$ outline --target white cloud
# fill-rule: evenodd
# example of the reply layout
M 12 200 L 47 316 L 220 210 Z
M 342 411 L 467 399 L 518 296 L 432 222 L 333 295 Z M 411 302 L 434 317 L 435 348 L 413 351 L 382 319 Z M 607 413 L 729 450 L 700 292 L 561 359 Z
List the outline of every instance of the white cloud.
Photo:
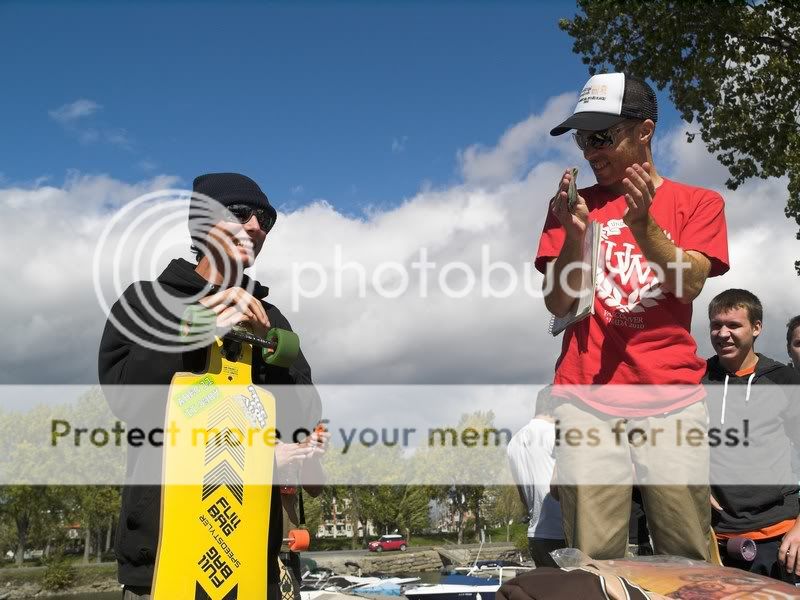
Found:
M 574 94 L 565 94 L 549 99 L 541 114 L 533 114 L 523 121 L 512 126 L 504 133 L 496 145 L 488 148 L 478 144 L 470 146 L 458 153 L 461 173 L 466 181 L 481 184 L 497 184 L 516 178 L 529 164 L 532 158 L 544 156 L 547 151 L 557 148 L 563 151 L 565 136 L 554 138 L 548 134 L 553 126 L 567 117 L 574 108 L 576 98 Z
M 749 289 L 761 299 L 765 312 L 765 328 L 759 340 L 758 350 L 770 355 L 777 360 L 786 361 L 785 340 L 785 324 L 791 316 L 800 313 L 800 278 L 796 275 L 793 264 L 800 255 L 800 245 L 795 238 L 797 227 L 795 223 L 785 218 L 783 211 L 788 195 L 788 182 L 786 178 L 762 180 L 750 179 L 734 192 L 724 185 L 730 173 L 707 150 L 699 135 L 692 144 L 686 141 L 686 131 L 697 133 L 696 126 L 682 125 L 656 139 L 654 160 L 657 164 L 666 165 L 662 170 L 669 178 L 716 190 L 725 199 L 731 269 L 725 276 L 709 279 L 701 295 L 695 303 L 693 332 L 698 342 L 701 355 L 708 356 L 713 353 L 708 337 L 707 307 L 710 300 L 721 291 L 731 288 Z
M 88 99 L 80 99 L 71 103 L 65 104 L 56 109 L 48 111 L 49 117 L 62 124 L 66 124 L 90 116 L 102 108 L 100 104 Z
M 155 171 L 158 167 L 158 164 L 154 161 L 148 158 L 146 158 L 139 161 L 137 165 L 142 171 L 149 172 Z
M 398 138 L 393 138 L 391 148 L 392 152 L 396 154 L 402 153 L 405 149 L 408 141 L 408 136 L 405 135 Z
M 0 217 L 5 225 L 0 256 L 0 272 L 7 282 L 0 322 L 6 340 L 13 340 L 0 360 L 0 382 L 92 382 L 96 376 L 96 351 L 104 317 L 92 290 L 91 268 L 93 252 L 100 232 L 113 213 L 130 200 L 146 192 L 176 186 L 175 177 L 158 177 L 132 185 L 104 176 L 86 176 L 70 174 L 63 186 L 9 187 L 0 189 Z
M 552 368 L 559 342 L 545 333 L 549 319 L 540 300 L 531 299 L 520 286 L 510 298 L 482 298 L 478 289 L 463 300 L 448 298 L 438 285 L 444 264 L 464 262 L 478 275 L 481 271 L 481 245 L 486 246 L 491 262 L 503 261 L 514 265 L 520 279 L 526 269 L 532 276 L 532 289 L 539 290 L 542 281 L 530 266 L 531 241 L 541 227 L 546 199 L 540 203 L 532 202 L 542 184 L 557 177 L 559 168 L 547 164 L 523 181 L 510 183 L 492 194 L 461 186 L 441 191 L 424 192 L 394 210 L 373 215 L 366 222 L 345 217 L 326 204 L 316 204 L 287 216 L 275 231 L 258 268 L 260 278 L 269 282 L 277 306 L 291 307 L 291 262 L 322 264 L 328 273 L 328 293 L 315 300 L 301 299 L 299 313 L 287 315 L 301 333 L 312 363 L 323 381 L 348 382 L 505 382 L 534 381 Z M 410 277 L 408 292 L 396 300 L 379 297 L 373 286 L 378 265 L 391 262 L 400 264 Z M 427 299 L 419 270 L 411 265 L 420 259 L 420 248 L 426 248 L 431 264 Z M 361 296 L 357 272 L 352 268 L 335 269 L 337 245 L 341 248 L 340 265 L 355 262 L 364 266 L 367 293 Z M 335 297 L 335 272 L 342 271 L 343 300 Z M 508 282 L 503 272 L 494 274 L 494 288 L 501 291 Z M 457 289 L 465 284 L 454 271 L 445 283 Z M 316 284 L 316 276 L 309 272 L 304 287 L 311 290 Z M 396 278 L 385 286 L 392 290 L 402 282 Z M 550 360 L 542 361 L 537 354 L 549 350 Z
M 86 120 L 101 109 L 101 105 L 91 100 L 81 99 L 49 111 L 48 115 L 68 132 L 76 137 L 81 144 L 91 144 L 100 142 L 129 150 L 133 150 L 133 142 L 128 132 L 122 128 L 113 128 L 102 125 L 90 125 L 91 120 Z
M 561 340 L 546 333 L 549 317 L 541 299 L 530 297 L 521 284 L 508 298 L 483 298 L 477 292 L 462 299 L 447 298 L 436 282 L 445 263 L 462 261 L 480 277 L 483 245 L 492 259 L 515 265 L 519 277 L 526 269 L 536 291 L 542 281 L 531 265 L 552 189 L 566 164 L 585 165 L 571 142 L 550 139 L 548 129 L 572 108 L 572 96 L 552 98 L 542 112 L 512 126 L 492 148 L 470 147 L 460 154 L 464 182 L 440 190 L 428 186 L 399 206 L 358 218 L 344 215 L 323 200 L 280 216 L 253 273 L 271 289 L 270 299 L 281 308 L 299 332 L 317 381 L 332 383 L 537 383 L 550 381 Z M 139 194 L 176 185 L 175 178 L 159 177 L 131 185 L 102 176 L 71 176 L 64 186 L 0 188 L 0 218 L 9 226 L 0 255 L 0 277 L 16 283 L 0 321 L 7 338 L 14 341 L 0 359 L 2 377 L 19 381 L 92 382 L 95 376 L 95 354 L 104 318 L 91 289 L 91 260 L 98 235 L 116 209 Z M 754 180 L 732 193 L 724 188 L 725 173 L 697 142 L 687 146 L 679 130 L 661 133 L 656 159 L 668 177 L 719 190 L 727 202 L 732 269 L 728 275 L 710 280 L 695 307 L 694 329 L 703 356 L 711 353 L 706 337 L 705 305 L 714 294 L 727 287 L 747 287 L 759 295 L 766 306 L 766 329 L 759 349 L 783 360 L 783 323 L 799 311 L 800 282 L 791 265 L 800 252 L 792 223 L 784 218 L 782 208 L 787 193 L 785 180 Z M 328 281 L 327 293 L 315 299 L 300 299 L 299 312 L 291 312 L 293 267 L 311 261 L 321 265 L 332 279 L 339 245 L 342 263 L 359 262 L 368 274 L 366 295 L 360 298 L 358 276 L 351 267 L 342 278 L 343 297 L 337 299 L 333 280 Z M 143 259 L 148 269 L 138 277 L 154 278 L 171 255 L 188 256 L 188 237 L 182 217 L 156 239 L 149 240 Z M 371 283 L 376 269 L 385 261 L 401 264 L 410 275 L 408 292 L 396 300 L 378 297 Z M 421 298 L 422 281 L 413 265 L 424 247 L 435 267 L 429 270 L 429 297 Z M 396 270 L 386 270 L 379 282 L 391 289 L 403 283 Z M 509 275 L 496 270 L 491 279 L 496 291 L 505 287 Z M 453 271 L 446 283 L 458 288 L 465 280 Z M 305 271 L 304 286 L 313 287 L 317 274 Z M 135 277 L 130 270 L 120 274 L 122 286 Z M 122 263 L 135 263 L 128 251 Z
M 71 129 L 77 136 L 79 141 L 83 144 L 91 144 L 96 142 L 101 139 L 101 133 L 97 129 L 91 128 L 79 130 L 75 128 Z
M 108 143 L 128 150 L 132 149 L 133 143 L 128 132 L 124 129 L 119 128 L 117 129 L 111 129 L 104 131 L 104 140 Z
M 292 187 L 291 190 L 292 195 L 298 195 L 303 193 L 304 191 L 304 186 L 300 184 L 297 185 Z

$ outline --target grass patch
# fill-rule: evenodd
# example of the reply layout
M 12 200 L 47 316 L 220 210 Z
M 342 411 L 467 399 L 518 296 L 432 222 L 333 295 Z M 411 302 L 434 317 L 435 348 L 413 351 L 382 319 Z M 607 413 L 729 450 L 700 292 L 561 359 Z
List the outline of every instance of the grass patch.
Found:
M 8 582 L 13 586 L 18 586 L 28 583 L 44 586 L 46 571 L 45 567 L 37 568 L 26 566 L 18 568 L 12 563 L 7 563 L 0 570 L 0 591 Z M 74 574 L 73 585 L 90 585 L 95 582 L 106 581 L 110 579 L 116 581 L 117 569 L 116 564 L 91 564 L 84 566 L 78 566 L 73 562 L 69 562 L 70 566 L 74 567 Z
M 443 533 L 441 534 L 430 534 L 426 535 L 422 534 L 418 535 L 412 535 L 410 541 L 410 546 L 440 546 L 454 544 L 457 542 L 457 533 Z
M 352 550 L 352 538 L 338 537 L 336 538 L 316 538 L 312 540 L 310 550 L 311 552 L 337 550 Z M 362 549 L 359 539 L 356 546 L 356 550 Z
M 423 547 L 452 545 L 457 543 L 457 533 L 429 533 L 427 534 L 412 534 L 409 543 L 409 547 Z M 352 538 L 344 537 L 336 538 L 313 538 L 310 549 L 311 552 L 348 550 L 352 550 Z M 486 542 L 490 536 L 493 543 L 506 543 L 506 531 L 505 526 L 487 530 Z M 511 543 L 514 543 L 515 537 L 526 536 L 527 524 L 515 523 L 510 528 Z M 474 530 L 464 531 L 463 544 L 470 544 L 479 543 L 479 539 L 475 534 Z M 355 550 L 364 549 L 359 538 L 356 544 Z M 371 536 L 368 541 L 377 540 L 379 536 Z
M 446 533 L 442 534 L 413 534 L 409 542 L 409 547 L 439 546 L 444 545 L 455 544 L 457 540 L 457 534 L 453 533 Z M 348 550 L 352 550 L 352 538 L 339 537 L 341 538 L 316 538 L 312 540 L 310 551 Z M 474 535 L 471 536 L 465 532 L 464 539 L 464 543 L 470 543 L 474 542 Z M 359 538 L 355 550 L 364 549 Z M 381 536 L 371 536 L 368 541 L 376 540 Z M 503 529 L 503 541 L 505 534 Z
M 514 543 L 514 540 L 522 534 L 527 538 L 527 533 L 528 525 L 524 523 L 519 523 L 515 522 L 509 527 L 510 535 L 510 543 Z M 506 530 L 505 526 L 504 526 L 487 530 L 487 543 L 490 535 L 492 542 L 496 543 L 501 542 L 506 542 Z
M 116 581 L 117 575 L 117 566 L 115 562 L 112 564 L 97 564 L 75 569 L 76 573 L 75 581 L 75 585 L 89 585 L 93 583 L 110 579 Z

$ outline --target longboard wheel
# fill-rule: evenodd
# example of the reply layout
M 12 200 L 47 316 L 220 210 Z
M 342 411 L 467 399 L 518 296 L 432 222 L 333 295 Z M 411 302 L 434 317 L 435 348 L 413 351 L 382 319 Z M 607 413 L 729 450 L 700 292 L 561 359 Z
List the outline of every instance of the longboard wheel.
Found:
M 294 529 L 289 531 L 287 541 L 289 549 L 294 552 L 298 552 L 307 551 L 310 546 L 310 534 L 308 530 L 302 529 Z
M 742 537 L 735 537 L 729 539 L 726 544 L 726 548 L 729 558 L 751 562 L 756 558 L 757 552 L 757 547 L 754 541 L 750 539 Z
M 273 328 L 267 334 L 267 339 L 276 343 L 274 352 L 270 352 L 265 348 L 262 349 L 262 357 L 267 364 L 287 368 L 293 364 L 297 357 L 299 352 L 299 338 L 296 333 L 285 329 Z

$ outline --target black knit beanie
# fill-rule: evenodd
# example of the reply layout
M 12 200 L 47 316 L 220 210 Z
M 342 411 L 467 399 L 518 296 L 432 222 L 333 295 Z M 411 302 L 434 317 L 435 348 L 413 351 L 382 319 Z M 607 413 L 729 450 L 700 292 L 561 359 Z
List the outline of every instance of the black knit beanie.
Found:
M 190 202 L 189 215 L 189 229 L 194 244 L 203 239 L 214 222 L 213 214 L 216 207 L 209 206 L 209 202 L 197 196 L 199 194 L 210 197 L 221 205 L 226 206 L 237 204 L 244 204 L 259 208 L 265 208 L 271 213 L 273 224 L 278 214 L 270 203 L 266 195 L 255 181 L 244 175 L 236 173 L 210 173 L 195 177 L 193 184 L 193 194 Z

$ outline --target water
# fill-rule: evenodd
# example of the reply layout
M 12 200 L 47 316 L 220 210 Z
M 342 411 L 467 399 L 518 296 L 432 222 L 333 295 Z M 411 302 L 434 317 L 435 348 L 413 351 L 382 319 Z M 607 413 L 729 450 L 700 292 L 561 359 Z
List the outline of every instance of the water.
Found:
M 414 572 L 406 574 L 398 575 L 396 576 L 401 577 L 419 577 L 422 583 L 427 583 L 436 584 L 440 583 L 441 577 L 441 573 L 438 571 L 429 571 L 427 572 Z
M 116 591 L 114 592 L 97 592 L 91 593 L 53 596 L 47 597 L 47 600 L 121 600 L 122 596 L 122 591 Z M 423 583 L 439 583 L 441 575 L 437 570 L 433 572 L 415 573 L 411 573 L 401 576 L 414 577 L 420 577 Z

